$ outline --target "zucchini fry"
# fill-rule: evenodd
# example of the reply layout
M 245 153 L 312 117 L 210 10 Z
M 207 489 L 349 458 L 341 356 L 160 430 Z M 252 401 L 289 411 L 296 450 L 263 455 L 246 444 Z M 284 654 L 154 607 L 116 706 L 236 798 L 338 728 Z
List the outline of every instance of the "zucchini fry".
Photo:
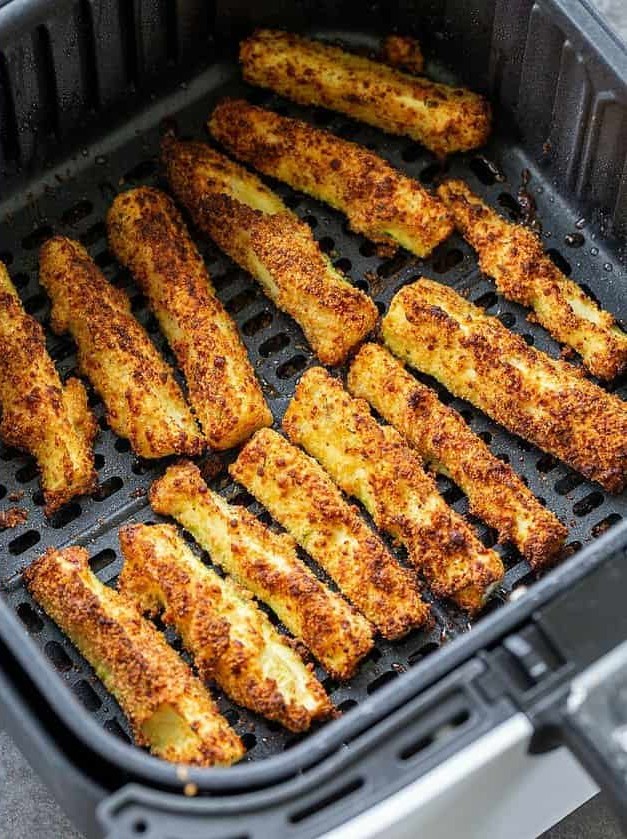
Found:
M 46 350 L 44 333 L 39 323 L 25 312 L 5 266 L 0 262 L 0 438 L 8 445 L 28 451 L 37 461 L 48 516 L 75 496 L 92 492 L 96 489 L 97 477 L 94 466 L 93 442 L 97 428 L 95 419 L 88 407 L 86 394 L 82 383 L 72 377 L 63 386 L 56 369 Z
M 69 331 L 77 343 L 79 368 L 90 380 L 106 406 L 107 420 L 115 433 L 129 440 L 136 454 L 150 459 L 173 454 L 198 454 L 205 447 L 199 430 L 170 369 L 159 354 L 142 327 L 130 313 L 130 304 L 125 294 L 108 283 L 87 252 L 79 243 L 63 237 L 54 237 L 43 245 L 40 255 L 40 280 L 52 299 L 51 325 L 57 334 Z
M 238 506 L 228 504 L 221 496 L 209 489 L 196 466 L 188 461 L 171 466 L 150 488 L 150 502 L 155 512 L 173 517 L 188 530 L 219 566 L 262 601 L 269 605 L 292 634 L 299 638 L 334 678 L 346 679 L 353 675 L 360 661 L 373 647 L 371 624 L 341 597 L 328 589 L 297 556 L 295 541 L 286 533 L 274 533 L 246 510 Z
M 498 554 L 484 547 L 464 519 L 448 507 L 439 494 L 435 482 L 423 469 L 419 459 L 391 426 L 382 426 L 372 417 L 367 403 L 348 394 L 341 383 L 320 366 L 309 370 L 302 376 L 284 417 L 283 426 L 285 433 L 292 442 L 300 445 L 324 467 L 341 489 L 359 500 L 371 515 L 377 527 L 389 533 L 407 548 L 409 561 L 420 571 L 436 596 L 452 598 L 460 607 L 472 612 L 480 608 L 493 587 L 503 576 L 504 570 Z
M 496 530 L 502 542 L 511 541 L 536 569 L 545 565 L 561 548 L 568 532 L 553 513 L 544 508 L 509 465 L 495 457 L 483 440 L 472 431 L 458 413 L 441 402 L 434 391 L 418 381 L 382 346 L 370 343 L 363 346 L 353 362 L 348 375 L 348 389 L 354 396 L 366 399 L 379 414 L 399 431 L 417 450 L 422 459 L 431 467 L 453 479 L 468 497 L 471 511 Z
M 424 71 L 424 57 L 420 44 L 417 40 L 409 36 L 391 35 L 383 39 L 381 51 L 383 59 L 392 66 L 409 72 L 416 75 L 421 75 Z
M 170 135 L 163 140 L 162 155 L 168 179 L 177 197 L 187 208 L 197 225 L 206 233 L 240 266 L 253 275 L 273 302 L 297 321 L 315 352 L 323 363 L 332 365 L 341 363 L 347 355 L 373 329 L 378 317 L 376 306 L 364 293 L 351 285 L 320 250 L 308 226 L 287 209 L 281 200 L 252 174 L 201 142 L 178 142 Z
M 394 169 L 384 159 L 356 144 L 342 139 L 302 121 L 288 118 L 240 100 L 224 100 L 214 109 L 209 125 L 212 135 L 235 156 L 267 175 L 277 178 L 346 214 L 352 230 L 394 250 L 399 244 L 420 257 L 427 256 L 433 248 L 452 233 L 453 223 L 444 205 L 417 182 Z
M 536 320 L 558 341 L 576 350 L 580 355 L 587 371 L 602 379 L 611 380 L 627 369 L 627 336 L 617 325 L 613 315 L 602 309 L 573 281 L 565 276 L 544 252 L 540 241 L 533 231 L 518 224 L 508 222 L 476 196 L 463 181 L 451 180 L 440 186 L 438 192 L 453 214 L 458 229 L 478 253 L 481 270 L 494 278 L 498 289 L 504 296 L 534 310 Z
M 272 418 L 235 325 L 213 292 L 209 275 L 176 207 L 168 196 L 156 189 L 143 187 L 119 194 L 108 213 L 107 223 L 110 246 L 117 259 L 131 270 L 137 283 L 145 293 L 186 377 L 189 397 L 210 446 L 215 449 L 228 449 L 244 441 L 259 428 L 272 424 Z
M 237 703 L 282 724 L 291 731 L 306 731 L 315 719 L 327 717 L 333 712 L 333 707 L 322 686 L 314 676 L 312 666 L 304 663 L 289 641 L 278 633 L 247 591 L 228 578 L 222 579 L 195 556 L 172 525 L 132 525 L 120 529 L 119 538 L 125 560 L 119 583 L 120 591 L 136 603 L 142 612 L 154 615 L 162 613 L 164 621 L 174 627 L 190 653 L 203 680 L 212 679 Z
M 491 111 L 487 100 L 477 94 L 461 88 L 455 88 L 406 74 L 388 66 L 325 44 L 284 32 L 261 29 L 242 42 L 240 48 L 240 59 L 245 80 L 252 84 L 274 90 L 300 104 L 320 106 L 343 113 L 390 133 L 408 136 L 421 143 L 441 158 L 453 152 L 476 148 L 486 143 L 491 127 Z
M 507 330 L 496 317 L 491 317 L 451 289 L 430 280 L 422 279 L 401 289 L 393 299 L 383 323 L 384 340 L 392 352 L 417 369 L 434 377 L 458 397 L 466 399 L 506 428 L 564 461 L 587 478 L 598 482 L 609 492 L 621 492 L 627 480 L 627 405 L 589 381 L 574 366 L 553 359 L 526 344 L 523 339 Z
M 155 628 L 140 615 L 136 607 L 118 592 L 104 585 L 90 570 L 87 551 L 80 547 L 69 547 L 62 550 L 50 549 L 24 571 L 26 583 L 32 595 L 66 634 L 93 667 L 107 689 L 114 695 L 130 722 L 137 745 L 146 746 L 157 756 L 169 761 L 211 766 L 232 764 L 243 756 L 244 748 L 240 739 L 221 715 L 206 689 Z
M 391 639 L 400 638 L 411 629 L 429 622 L 429 609 L 421 599 L 412 574 L 397 563 L 378 536 L 368 527 L 355 508 L 344 500 L 336 486 L 316 462 L 271 429 L 261 429 L 246 445 L 229 469 L 232 476 L 246 487 L 291 534 L 295 539 L 332 578 L 346 597 L 374 624 L 384 637 Z

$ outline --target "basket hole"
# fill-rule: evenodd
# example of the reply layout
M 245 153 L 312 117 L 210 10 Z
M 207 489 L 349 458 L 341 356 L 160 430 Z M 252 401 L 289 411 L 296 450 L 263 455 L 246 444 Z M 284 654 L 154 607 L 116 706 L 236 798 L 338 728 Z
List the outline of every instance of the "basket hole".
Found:
M 401 271 L 408 263 L 409 259 L 404 253 L 398 253 L 393 257 L 383 262 L 377 267 L 376 272 L 379 277 L 386 279 L 391 277 Z
M 103 468 L 105 464 L 105 456 L 99 453 L 94 456 L 94 464 L 97 471 Z
M 54 232 L 51 226 L 47 225 L 42 225 L 34 230 L 23 238 L 21 243 L 23 248 L 26 250 L 32 250 L 39 249 L 44 242 L 53 236 Z
M 294 824 L 298 824 L 319 813 L 323 810 L 353 794 L 363 787 L 364 783 L 363 779 L 359 778 L 355 778 L 327 795 L 291 814 L 290 818 L 290 822 Z
M 525 333 L 521 335 L 523 339 L 529 346 L 533 346 L 535 341 L 534 336 L 528 333 Z
M 149 829 L 148 825 L 145 821 L 140 819 L 132 823 L 132 829 L 133 833 L 138 834 L 145 834 Z
M 247 507 L 252 504 L 255 500 L 251 494 L 246 491 L 239 491 L 233 498 L 229 499 L 229 503 L 233 505 L 243 507 Z
M 127 439 L 123 438 L 117 438 L 114 444 L 114 447 L 118 453 L 126 453 L 130 451 L 131 447 L 130 443 Z
M 242 742 L 247 752 L 249 752 L 255 747 L 257 743 L 257 739 L 255 735 L 251 731 L 241 735 Z
M 408 655 L 408 663 L 413 666 L 414 665 L 421 661 L 429 655 L 439 649 L 439 645 L 434 642 L 427 642 Z
M 245 289 L 230 299 L 225 305 L 226 310 L 231 314 L 237 314 L 256 300 L 258 295 L 256 289 L 248 288 L 250 289 Z
M 334 267 L 338 270 L 345 274 L 347 274 L 351 271 L 352 267 L 352 263 L 350 259 L 342 257 L 344 258 L 337 259 L 334 263 Z
M 47 296 L 42 292 L 33 295 L 24 301 L 24 309 L 28 314 L 33 315 L 46 305 L 48 301 Z
M 615 513 L 611 513 L 594 525 L 591 531 L 591 535 L 596 538 L 604 533 L 616 524 L 622 520 L 622 515 Z
M 65 505 L 54 514 L 50 520 L 50 525 L 55 529 L 61 529 L 79 517 L 82 511 L 81 506 L 76 502 L 72 502 Z
M 499 453 L 495 453 L 495 457 L 502 461 L 503 463 L 508 464 L 510 463 L 510 456 L 505 452 L 497 452 Z
M 0 485 L 0 500 L 5 497 L 7 493 L 7 489 L 4 485 Z
M 157 163 L 155 159 L 147 159 L 140 162 L 125 173 L 124 180 L 129 183 L 140 182 L 154 175 L 157 171 Z
M 497 166 L 491 161 L 481 156 L 477 156 L 470 160 L 469 167 L 481 183 L 487 186 L 494 185 L 497 181 L 501 182 L 505 180 L 504 176 Z
M 551 471 L 557 467 L 560 462 L 550 454 L 545 454 L 536 462 L 536 468 L 539 472 L 543 473 L 547 473 Z
M 470 713 L 466 708 L 458 712 L 446 722 L 438 727 L 432 732 L 420 738 L 402 749 L 399 753 L 399 758 L 404 761 L 408 760 L 420 752 L 425 750 L 439 740 L 447 739 L 452 735 L 453 731 L 466 723 L 470 718 Z
M 501 207 L 506 210 L 509 217 L 512 221 L 519 221 L 521 217 L 521 207 L 517 200 L 510 194 L 506 192 L 499 193 L 499 195 L 497 200 Z
M 573 513 L 580 517 L 587 515 L 602 504 L 604 500 L 604 495 L 598 491 L 593 491 L 578 501 L 573 506 Z
M 382 301 L 374 301 L 380 316 L 384 315 L 386 311 L 386 304 Z
M 567 276 L 572 275 L 572 267 L 570 263 L 563 255 L 560 251 L 555 248 L 547 249 L 546 253 L 561 272 Z
M 98 502 L 102 502 L 120 490 L 123 486 L 123 480 L 117 476 L 112 476 L 100 484 L 99 488 L 91 495 L 93 499 Z
M 62 341 L 50 351 L 51 358 L 56 361 L 62 361 L 71 356 L 74 352 L 74 344 L 70 341 Z
M 63 212 L 61 216 L 61 223 L 66 226 L 74 226 L 88 216 L 93 212 L 93 206 L 92 202 L 86 199 L 80 200 Z
M 335 247 L 335 243 L 334 239 L 328 236 L 324 236 L 318 241 L 318 245 L 321 251 L 326 254 L 331 254 Z
M 111 719 L 105 722 L 103 727 L 107 731 L 125 742 L 130 743 L 131 739 L 124 730 L 117 720 Z
M 102 221 L 98 221 L 86 229 L 79 237 L 80 242 L 86 247 L 89 247 L 105 239 L 107 235 L 107 231 L 105 223 Z
M 357 701 L 353 699 L 347 699 L 337 705 L 338 710 L 343 713 L 345 713 L 358 705 Z
M 44 506 L 45 502 L 42 490 L 36 490 L 32 496 L 32 500 L 34 505 L 40 507 Z
M 436 253 L 432 263 L 433 270 L 442 274 L 447 272 L 463 261 L 464 255 L 460 249 L 456 248 L 446 248 Z
M 316 217 L 311 214 L 307 214 L 302 219 L 311 229 L 315 229 L 318 225 L 318 221 Z
M 561 554 L 561 560 L 568 558 L 572 556 L 579 551 L 582 547 L 582 543 L 578 540 L 574 540 L 563 547 Z
M 29 275 L 24 272 L 18 272 L 12 276 L 12 281 L 15 287 L 20 290 L 26 287 L 29 283 L 30 279 Z
M 559 479 L 555 484 L 554 489 L 560 495 L 566 495 L 583 483 L 584 478 L 578 474 L 573 472 Z
M 106 268 L 114 263 L 114 258 L 112 253 L 111 253 L 108 248 L 98 254 L 94 257 L 94 261 L 97 266 L 102 269 Z
M 267 358 L 279 352 L 287 346 L 289 345 L 290 341 L 289 336 L 285 333 L 278 333 L 265 341 L 260 345 L 259 352 L 262 357 Z
M 432 163 L 422 169 L 419 175 L 419 180 L 424 184 L 433 184 L 437 178 L 443 171 L 442 166 L 438 163 Z
M 422 148 L 417 144 L 411 144 L 406 147 L 403 151 L 401 155 L 403 161 L 410 163 L 417 161 L 423 154 Z
M 299 205 L 301 201 L 301 197 L 293 193 L 283 198 L 283 202 L 288 208 L 292 210 L 296 209 Z
M 584 291 L 585 294 L 589 297 L 599 306 L 601 306 L 601 303 L 598 297 L 588 284 L 584 283 L 579 283 L 580 288 Z
M 516 317 L 512 313 L 508 312 L 504 312 L 497 316 L 501 322 L 505 327 L 510 328 L 514 326 L 516 322 Z
M 456 485 L 453 485 L 446 490 L 445 490 L 442 496 L 447 503 L 447 504 L 451 505 L 462 499 L 464 495 L 463 491 Z
M 226 710 L 223 715 L 228 722 L 232 726 L 237 724 L 240 718 L 240 714 L 236 709 L 232 708 Z
M 247 320 L 242 327 L 242 332 L 248 336 L 253 336 L 258 332 L 269 327 L 273 320 L 273 316 L 271 312 L 267 310 L 263 310 L 256 315 Z
M 498 303 L 498 298 L 496 294 L 492 291 L 488 291 L 483 294 L 474 301 L 475 305 L 487 310 L 494 307 Z
M 14 459 L 19 455 L 19 451 L 17 449 L 10 447 L 3 447 L 0 443 L 0 459 L 3 461 L 10 461 Z
M 87 710 L 91 712 L 96 712 L 102 706 L 102 702 L 100 698 L 88 682 L 84 680 L 80 680 L 72 688 L 75 694 Z
M 293 357 L 279 366 L 276 372 L 277 377 L 283 380 L 285 380 L 293 377 L 304 370 L 307 364 L 307 360 L 304 356 L 300 354 Z
M 212 283 L 216 291 L 222 291 L 230 285 L 238 278 L 234 271 L 228 271 L 226 272 L 212 277 Z
M 15 478 L 19 483 L 24 484 L 28 483 L 36 478 L 38 474 L 38 469 L 35 460 L 30 460 L 15 473 Z
M 13 261 L 13 254 L 8 251 L 2 251 L 0 254 L 0 262 L 4 263 L 7 267 L 11 265 Z
M 492 441 L 492 434 L 488 431 L 482 431 L 478 433 L 478 435 L 488 446 Z
M 368 684 L 367 688 L 367 692 L 369 695 L 374 693 L 389 683 L 398 678 L 398 673 L 392 670 L 385 672 Z
M 101 550 L 92 556 L 89 561 L 89 564 L 93 572 L 96 574 L 102 571 L 114 562 L 116 558 L 116 552 L 110 548 L 106 548 Z
M 45 646 L 44 650 L 46 655 L 58 672 L 66 672 L 72 668 L 72 662 L 68 655 L 61 645 L 55 641 L 50 641 Z
M 369 258 L 375 256 L 377 248 L 375 244 L 369 240 L 365 240 L 360 244 L 359 248 L 359 252 L 363 257 Z
M 43 620 L 40 617 L 28 603 L 22 603 L 18 605 L 16 612 L 18 616 L 29 632 L 36 633 L 40 632 L 44 626 Z
M 9 541 L 8 548 L 9 552 L 13 555 L 20 555 L 35 545 L 40 541 L 41 537 L 38 531 L 31 529 L 22 534 L 10 542 Z
M 138 475 L 142 475 L 146 473 L 152 467 L 149 461 L 139 457 L 137 457 L 132 464 L 131 468 L 134 474 Z

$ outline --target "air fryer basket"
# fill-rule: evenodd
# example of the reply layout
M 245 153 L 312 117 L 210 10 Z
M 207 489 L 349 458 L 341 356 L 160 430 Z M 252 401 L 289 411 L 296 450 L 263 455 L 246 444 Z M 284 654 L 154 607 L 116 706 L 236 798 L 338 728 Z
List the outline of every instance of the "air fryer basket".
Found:
M 361 10 L 357 30 L 348 4 L 296 3 L 288 7 L 219 2 L 211 16 L 202 3 L 149 0 L 126 4 L 102 0 L 56 4 L 17 0 L 0 7 L 0 257 L 7 264 L 28 311 L 47 326 L 49 304 L 37 281 L 37 248 L 54 232 L 80 238 L 111 282 L 130 291 L 134 312 L 169 361 L 174 361 L 143 298 L 107 249 L 104 215 L 117 192 L 141 183 L 163 185 L 156 155 L 165 125 L 185 136 L 205 137 L 204 124 L 216 100 L 232 94 L 314 122 L 369 147 L 429 186 L 444 173 L 464 178 L 493 205 L 520 219 L 520 189 L 532 196 L 549 254 L 608 308 L 624 317 L 627 274 L 621 249 L 627 217 L 627 187 L 623 178 L 627 145 L 627 57 L 581 3 L 485 2 L 471 12 L 462 2 L 400 4 L 394 14 L 376 4 Z M 130 746 L 124 718 L 90 668 L 30 598 L 19 571 L 49 545 L 85 544 L 100 579 L 113 583 L 121 567 L 117 530 L 122 522 L 157 520 L 147 504 L 146 491 L 165 464 L 141 461 L 105 426 L 101 401 L 92 393 L 91 402 L 102 427 L 95 448 L 101 488 L 92 498 L 75 500 L 46 522 L 33 460 L 0 446 L 0 505 L 27 508 L 27 523 L 0 533 L 0 643 L 7 695 L 45 721 L 41 734 L 56 740 L 33 750 L 59 749 L 89 785 L 94 802 L 132 780 L 156 791 L 149 805 L 156 811 L 214 816 L 202 835 L 237 827 L 247 833 L 315 834 L 399 787 L 512 712 L 513 698 L 488 698 L 479 687 L 491 665 L 472 656 L 517 627 L 539 606 L 599 565 L 627 541 L 625 496 L 611 497 L 547 455 L 502 430 L 470 406 L 436 388 L 569 527 L 568 559 L 539 583 L 515 549 L 499 547 L 507 569 L 504 582 L 474 626 L 448 603 L 433 602 L 436 626 L 395 643 L 379 642 L 354 679 L 341 685 L 318 672 L 343 717 L 297 738 L 236 706 L 218 693 L 219 705 L 249 748 L 244 764 L 228 769 L 180 771 Z M 391 28 L 419 34 L 430 56 L 429 73 L 443 80 L 458 79 L 487 92 L 497 107 L 495 135 L 481 153 L 453 157 L 443 169 L 424 148 L 324 111 L 302 108 L 243 84 L 234 58 L 237 38 L 259 22 L 302 29 L 302 20 L 312 21 L 311 34 L 371 48 Z M 479 273 L 472 251 L 455 235 L 423 261 L 402 253 L 391 259 L 379 257 L 370 243 L 349 231 L 341 215 L 279 184 L 272 185 L 311 227 L 321 246 L 356 285 L 371 293 L 382 313 L 400 286 L 421 273 L 454 286 L 537 347 L 557 356 L 559 347 L 515 305 L 503 300 Z M 299 328 L 264 297 L 258 285 L 194 230 L 219 295 L 239 326 L 278 423 L 301 372 L 315 362 Z M 74 344 L 47 331 L 50 351 L 64 376 L 75 370 Z M 211 483 L 229 499 L 263 512 L 223 471 Z M 95 830 L 92 804 L 80 803 L 78 793 L 63 802 L 86 829 Z M 467 513 L 467 499 L 447 479 L 438 479 L 445 497 L 459 512 Z M 107 818 L 127 826 L 141 824 L 132 809 L 110 805 Z M 473 519 L 484 543 L 492 546 L 496 534 Z M 627 380 L 615 382 L 616 393 L 627 399 Z M 201 794 L 194 802 L 180 794 L 183 789 Z

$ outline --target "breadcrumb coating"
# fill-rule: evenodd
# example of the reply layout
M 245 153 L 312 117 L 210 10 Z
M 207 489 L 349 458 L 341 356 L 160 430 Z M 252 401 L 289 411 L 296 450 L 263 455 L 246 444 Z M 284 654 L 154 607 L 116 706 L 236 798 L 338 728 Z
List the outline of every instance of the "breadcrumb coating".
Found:
M 222 578 L 198 559 L 172 525 L 138 525 L 122 527 L 119 536 L 125 561 L 119 582 L 120 591 L 136 603 L 143 613 L 162 614 L 164 622 L 175 628 L 204 680 L 213 680 L 236 702 L 294 731 L 306 731 L 314 719 L 325 718 L 332 714 L 333 706 L 314 674 L 312 666 L 305 664 L 287 639 L 276 631 L 265 614 L 257 607 L 249 592 L 228 577 Z
M 336 486 L 318 464 L 276 432 L 269 429 L 261 429 L 246 445 L 229 469 L 232 476 L 246 487 L 329 575 L 343 593 L 376 627 L 384 637 L 392 639 L 401 637 L 414 628 L 430 622 L 429 610 L 421 598 L 412 574 L 397 563 L 378 536 L 368 527 L 355 508 L 344 500 Z
M 274 90 L 300 104 L 322 106 L 348 115 L 390 133 L 408 136 L 421 143 L 440 157 L 483 146 L 491 131 L 491 110 L 486 98 L 462 88 L 455 88 L 410 75 L 381 63 L 345 51 L 339 48 L 280 31 L 260 29 L 240 44 L 240 57 L 244 78 L 249 83 Z
M 163 515 L 170 515 L 186 528 L 219 566 L 274 611 L 289 631 L 303 643 L 334 678 L 347 679 L 353 675 L 360 661 L 373 647 L 372 629 L 368 621 L 351 607 L 346 600 L 323 584 L 297 556 L 295 539 L 285 533 L 275 533 L 242 507 L 229 504 L 207 486 L 197 466 L 188 461 L 170 466 L 163 476 L 153 483 L 150 492 L 150 502 L 153 509 Z
M 424 70 L 424 56 L 419 42 L 414 38 L 409 36 L 389 35 L 382 41 L 382 55 L 385 61 L 389 64 L 400 69 L 405 70 L 416 75 L 421 75 Z
M 209 444 L 214 449 L 228 449 L 243 442 L 257 430 L 272 423 L 272 417 L 235 324 L 213 292 L 209 275 L 176 207 L 168 196 L 155 188 L 141 187 L 118 195 L 108 213 L 107 224 L 110 246 L 117 259 L 132 271 L 134 278 L 148 298 L 151 306 L 186 378 L 189 398 Z
M 68 238 L 57 236 L 43 244 L 40 255 L 40 280 L 52 299 L 51 324 L 56 333 L 70 332 L 77 344 L 79 369 L 88 377 L 105 404 L 107 421 L 115 433 L 129 440 L 135 453 L 146 458 L 155 458 L 173 454 L 199 454 L 204 447 L 204 442 L 171 370 L 162 358 L 137 320 L 131 315 L 129 300 L 123 292 L 108 283 L 83 246 Z
M 415 368 L 434 377 L 456 396 L 466 399 L 509 430 L 567 463 L 587 478 L 598 482 L 609 492 L 621 492 L 627 480 L 627 407 L 622 401 L 586 379 L 576 367 L 552 358 L 530 346 L 519 336 L 506 329 L 497 318 L 490 316 L 448 287 L 424 278 L 401 289 L 393 299 L 382 326 L 384 340 L 393 353 Z
M 24 571 L 24 578 L 32 595 L 90 663 L 105 686 L 115 697 L 128 718 L 137 744 L 148 747 L 157 756 L 169 761 L 207 766 L 232 764 L 243 756 L 244 748 L 240 739 L 221 715 L 206 689 L 150 622 L 144 619 L 133 604 L 118 592 L 101 583 L 91 570 L 87 551 L 80 547 L 69 547 L 62 550 L 50 549 Z
M 308 226 L 286 208 L 280 199 L 253 175 L 203 143 L 178 141 L 168 134 L 163 141 L 162 156 L 168 179 L 177 197 L 190 213 L 198 227 L 206 233 L 236 262 L 259 282 L 270 299 L 297 321 L 314 351 L 323 363 L 334 365 L 343 362 L 349 353 L 373 328 L 378 318 L 377 306 L 362 291 L 353 287 L 320 250 Z
M 533 231 L 521 225 L 507 221 L 483 202 L 463 181 L 451 180 L 439 187 L 438 193 L 452 212 L 459 230 L 478 253 L 481 270 L 494 278 L 498 289 L 504 296 L 534 310 L 535 318 L 557 340 L 578 352 L 587 370 L 601 379 L 610 380 L 627 370 L 627 335 L 619 328 L 613 315 L 599 307 L 582 289 L 578 284 L 564 275 L 544 251 L 541 242 Z
M 497 531 L 501 542 L 511 541 L 535 568 L 544 566 L 559 552 L 569 531 L 552 512 L 543 507 L 510 466 L 494 456 L 483 440 L 473 432 L 458 413 L 441 402 L 433 390 L 415 379 L 396 358 L 380 345 L 370 343 L 363 346 L 351 365 L 347 382 L 349 390 L 353 395 L 367 400 L 375 410 L 410 442 L 429 466 L 452 478 L 468 497 L 471 512 L 482 519 Z
M 340 383 L 320 366 L 308 370 L 301 378 L 283 419 L 283 428 L 289 439 L 302 447 L 321 464 L 343 490 L 359 500 L 369 512 L 378 528 L 389 533 L 407 548 L 409 561 L 421 572 L 436 596 L 451 598 L 461 607 L 473 613 L 482 606 L 490 591 L 502 578 L 504 571 L 499 555 L 484 547 L 464 519 L 448 507 L 438 492 L 435 482 L 424 470 L 417 455 L 391 426 L 382 426 L 373 418 L 365 400 L 352 398 Z
M 97 428 L 95 419 L 89 408 L 83 383 L 72 377 L 63 385 L 46 349 L 44 332 L 38 322 L 25 312 L 5 266 L 0 261 L 0 437 L 6 444 L 29 452 L 37 460 L 45 502 L 45 513 L 49 516 L 75 496 L 93 492 L 98 484 L 94 463 L 93 443 Z
M 226 100 L 217 105 L 208 125 L 214 137 L 241 161 L 250 164 L 263 173 L 283 181 L 346 214 L 352 230 L 393 251 L 400 245 L 421 257 L 427 256 L 433 248 L 452 233 L 453 223 L 444 205 L 417 182 L 392 167 L 382 158 L 361 146 L 299 120 L 288 118 L 240 100 Z

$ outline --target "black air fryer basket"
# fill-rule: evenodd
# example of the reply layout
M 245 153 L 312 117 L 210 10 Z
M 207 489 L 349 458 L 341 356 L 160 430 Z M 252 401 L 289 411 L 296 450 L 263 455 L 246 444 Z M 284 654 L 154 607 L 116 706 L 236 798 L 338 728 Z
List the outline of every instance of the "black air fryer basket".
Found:
M 0 445 L 0 510 L 20 491 L 28 522 L 0 533 L 0 719 L 79 826 L 93 836 L 315 836 L 337 826 L 421 776 L 522 709 L 539 732 L 531 747 L 547 750 L 565 739 L 596 776 L 627 807 L 622 754 L 613 737 L 626 660 L 627 598 L 627 498 L 609 496 L 557 461 L 507 433 L 463 401 L 449 399 L 501 459 L 508 461 L 569 528 L 568 558 L 539 581 L 514 549 L 499 547 L 507 569 L 503 584 L 474 624 L 448 604 L 433 602 L 436 626 L 395 643 L 381 642 L 347 685 L 319 675 L 343 716 L 297 738 L 218 697 L 219 705 L 248 746 L 247 758 L 235 768 L 181 770 L 132 747 L 123 717 L 90 668 L 29 597 L 20 571 L 49 545 L 86 544 L 101 580 L 114 581 L 121 567 L 117 530 L 123 522 L 154 520 L 145 492 L 165 464 L 139 461 L 106 426 L 98 398 L 91 400 L 102 427 L 95 447 L 101 487 L 92 498 L 76 500 L 46 521 L 33 460 Z M 314 122 L 368 146 L 429 186 L 443 173 L 434 157 L 417 145 L 322 110 L 302 108 L 242 83 L 236 60 L 238 40 L 258 25 L 272 25 L 367 48 L 391 31 L 417 35 L 426 49 L 429 75 L 486 92 L 495 106 L 495 134 L 482 152 L 451 157 L 445 172 L 464 178 L 494 206 L 519 219 L 521 188 L 533 197 L 548 253 L 608 309 L 625 318 L 627 291 L 627 52 L 583 2 L 572 0 L 431 0 L 355 5 L 347 2 L 246 2 L 239 0 L 0 0 L 0 259 L 6 263 L 28 310 L 47 326 L 50 304 L 37 282 L 37 249 L 54 231 L 81 239 L 109 280 L 128 290 L 136 313 L 168 360 L 173 361 L 144 300 L 107 249 L 104 215 L 117 192 L 141 183 L 161 185 L 157 148 L 165 126 L 202 139 L 210 109 L 223 95 L 238 95 Z M 462 238 L 453 236 L 424 261 L 402 254 L 384 260 L 332 210 L 279 184 L 272 185 L 310 225 L 322 248 L 384 311 L 394 293 L 419 273 L 453 285 L 540 349 L 557 356 L 560 348 L 516 306 L 497 295 Z M 219 295 L 241 330 L 276 419 L 280 420 L 300 373 L 315 361 L 298 327 L 265 298 L 255 283 L 194 230 Z M 50 353 L 65 376 L 74 370 L 73 343 L 47 331 Z M 260 512 L 260 508 L 222 473 L 212 482 L 226 497 Z M 439 479 L 444 496 L 459 512 L 467 512 L 467 501 L 452 483 Z M 603 672 L 594 671 L 595 689 L 581 690 L 591 665 L 603 658 Z M 494 544 L 494 532 L 473 520 L 485 544 Z M 582 702 L 565 703 L 575 677 Z M 627 398 L 627 381 L 612 386 Z

